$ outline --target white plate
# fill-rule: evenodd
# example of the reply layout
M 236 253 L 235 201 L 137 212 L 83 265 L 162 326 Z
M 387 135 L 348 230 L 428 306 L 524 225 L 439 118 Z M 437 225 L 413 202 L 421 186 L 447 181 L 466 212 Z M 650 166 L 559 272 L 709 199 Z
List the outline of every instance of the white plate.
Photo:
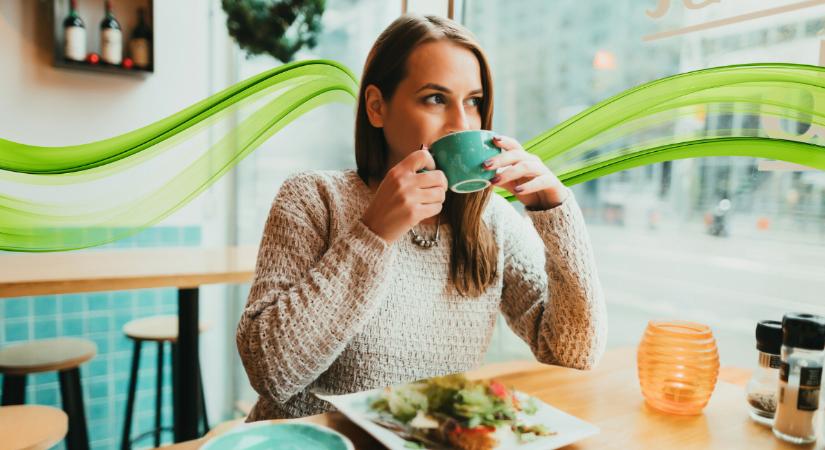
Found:
M 536 414 L 528 415 L 522 412 L 517 417 L 527 424 L 542 424 L 557 434 L 550 436 L 540 437 L 531 442 L 519 444 L 515 442 L 500 444 L 495 450 L 545 450 L 558 448 L 599 433 L 599 428 L 592 424 L 575 417 L 549 405 L 534 397 L 535 403 L 538 407 Z M 369 417 L 375 417 L 376 413 L 369 407 L 373 400 L 379 396 L 384 389 L 378 389 L 356 393 L 343 395 L 328 395 L 314 394 L 319 398 L 332 404 L 343 414 L 391 450 L 409 450 L 405 446 L 408 442 L 389 430 L 371 421 Z M 523 405 L 531 397 L 523 393 L 516 392 L 517 397 Z

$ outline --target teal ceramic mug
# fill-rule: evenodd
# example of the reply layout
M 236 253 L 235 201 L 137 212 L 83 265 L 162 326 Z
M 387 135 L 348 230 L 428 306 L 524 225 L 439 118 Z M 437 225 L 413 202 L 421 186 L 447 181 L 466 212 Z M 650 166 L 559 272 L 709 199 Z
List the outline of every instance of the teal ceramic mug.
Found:
M 496 175 L 496 170 L 487 170 L 482 166 L 483 162 L 501 152 L 500 148 L 495 145 L 491 139 L 497 134 L 488 130 L 466 130 L 445 135 L 431 144 L 430 149 L 437 168 L 445 173 L 450 190 L 457 193 L 470 193 L 482 190 L 490 186 L 490 179 Z

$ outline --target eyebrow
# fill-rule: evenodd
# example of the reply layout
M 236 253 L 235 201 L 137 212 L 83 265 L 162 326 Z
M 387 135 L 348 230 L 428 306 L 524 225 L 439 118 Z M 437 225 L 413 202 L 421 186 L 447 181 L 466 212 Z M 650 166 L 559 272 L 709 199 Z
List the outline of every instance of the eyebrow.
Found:
M 427 83 L 417 90 L 416 93 L 426 89 L 431 89 L 444 92 L 451 95 L 452 91 L 446 87 L 433 83 Z M 474 90 L 469 93 L 469 95 L 482 94 L 483 90 L 480 88 Z

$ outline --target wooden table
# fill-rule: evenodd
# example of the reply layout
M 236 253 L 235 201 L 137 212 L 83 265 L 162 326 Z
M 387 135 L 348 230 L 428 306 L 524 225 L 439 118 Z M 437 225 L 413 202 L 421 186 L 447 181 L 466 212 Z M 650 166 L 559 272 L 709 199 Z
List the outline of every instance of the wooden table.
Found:
M 743 387 L 723 381 L 719 382 L 703 415 L 695 416 L 675 416 L 657 412 L 646 405 L 641 395 L 636 373 L 635 350 L 626 348 L 609 351 L 598 368 L 591 371 L 581 371 L 532 363 L 517 363 L 513 368 L 503 364 L 483 368 L 467 374 L 473 378 L 495 377 L 517 389 L 536 396 L 549 404 L 598 426 L 602 433 L 565 448 L 572 449 L 668 449 L 678 450 L 737 449 L 825 449 L 822 437 L 818 445 L 796 446 L 785 443 L 774 437 L 770 429 L 752 422 L 748 416 Z M 332 427 L 349 437 L 358 449 L 384 449 L 379 443 L 338 413 L 329 413 L 291 421 L 312 422 Z M 162 448 L 166 450 L 195 450 L 206 441 L 201 439 Z
M 175 442 L 198 438 L 197 412 L 200 400 L 197 377 L 199 339 L 198 332 L 198 289 L 200 285 L 220 283 L 244 283 L 252 280 L 257 252 L 256 246 L 215 248 L 173 248 L 85 251 L 31 254 L 17 253 L 0 253 L 0 298 L 40 295 L 166 287 L 177 287 L 179 324 L 177 362 L 179 376 L 173 389 Z

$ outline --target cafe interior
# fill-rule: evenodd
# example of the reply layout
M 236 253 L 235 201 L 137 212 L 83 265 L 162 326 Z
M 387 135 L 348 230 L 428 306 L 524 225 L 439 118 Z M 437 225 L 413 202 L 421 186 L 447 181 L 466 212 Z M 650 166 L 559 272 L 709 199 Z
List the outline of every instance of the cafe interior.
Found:
M 734 449 L 825 448 L 825 398 L 820 390 L 825 344 L 825 0 L 513 0 L 5 0 L 0 3 L 0 325 L 0 449 L 393 449 L 416 448 L 541 449 Z M 568 186 L 584 218 L 606 310 L 606 348 L 592 367 L 571 367 L 540 360 L 503 314 L 496 313 L 481 363 L 448 379 L 356 392 L 334 392 L 329 412 L 246 423 L 259 399 L 235 340 L 254 277 L 268 215 L 283 183 L 298 172 L 354 170 L 355 97 L 365 61 L 379 33 L 403 14 L 431 15 L 453 20 L 474 34 L 486 54 L 495 86 L 492 128 L 521 142 Z M 305 95 L 316 82 L 346 95 L 318 97 L 297 110 L 293 95 Z M 496 413 L 469 415 L 466 408 L 473 391 Z M 436 391 L 458 402 L 435 414 Z M 522 217 L 530 212 L 517 199 L 498 189 Z

